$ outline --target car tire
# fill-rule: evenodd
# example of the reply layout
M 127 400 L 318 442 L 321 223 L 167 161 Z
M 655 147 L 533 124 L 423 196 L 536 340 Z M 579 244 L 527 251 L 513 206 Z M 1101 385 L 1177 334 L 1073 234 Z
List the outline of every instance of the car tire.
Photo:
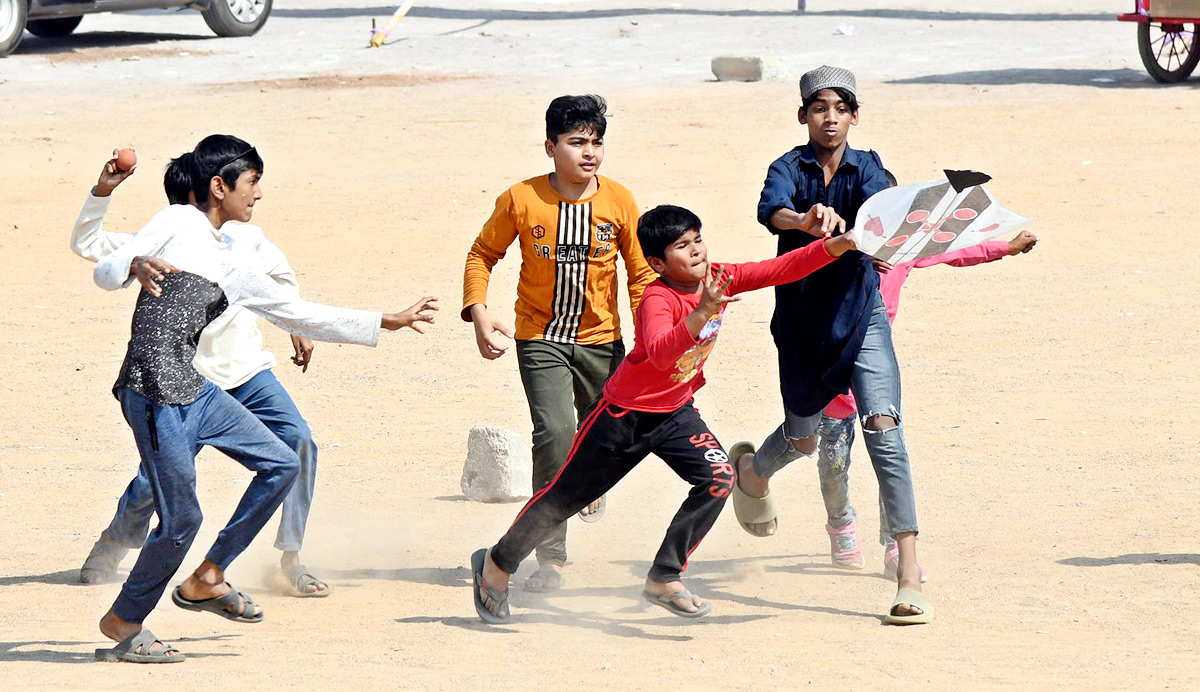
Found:
M 28 0 L 0 0 L 0 57 L 4 57 L 17 48 L 21 41 L 26 26 L 29 6 Z
M 55 38 L 69 36 L 79 25 L 83 16 L 69 17 L 28 21 L 25 29 L 33 35 L 44 38 Z
M 209 0 L 209 6 L 201 12 L 206 23 L 218 36 L 227 37 L 249 36 L 258 32 L 268 19 L 273 4 L 272 0 Z

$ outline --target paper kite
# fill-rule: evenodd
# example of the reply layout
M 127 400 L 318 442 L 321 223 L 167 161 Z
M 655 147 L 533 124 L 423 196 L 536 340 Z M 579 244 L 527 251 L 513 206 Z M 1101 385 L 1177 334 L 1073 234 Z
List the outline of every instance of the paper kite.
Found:
M 870 197 L 859 210 L 852 233 L 859 250 L 893 265 L 968 247 L 1019 228 L 1033 220 L 1012 212 L 1000 204 L 983 185 L 991 176 L 973 171 L 947 171 L 945 179 L 889 188 Z

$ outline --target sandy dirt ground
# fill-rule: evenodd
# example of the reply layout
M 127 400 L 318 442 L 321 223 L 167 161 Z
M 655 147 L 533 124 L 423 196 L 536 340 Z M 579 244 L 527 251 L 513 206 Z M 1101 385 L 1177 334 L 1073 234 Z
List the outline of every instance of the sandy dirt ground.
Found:
M 272 74 L 236 56 L 273 49 L 269 34 L 319 33 L 321 18 L 277 10 L 257 50 L 254 40 L 188 39 L 184 57 L 169 39 L 156 58 L 152 27 L 67 43 L 38 42 L 0 64 L 0 239 L 4 309 L 0 321 L 0 688 L 8 690 L 487 689 L 719 690 L 822 689 L 1198 689 L 1197 450 L 1189 419 L 1198 408 L 1195 176 L 1189 167 L 1200 122 L 1200 94 L 1191 86 L 1157 88 L 1138 70 L 1132 30 L 1109 19 L 1124 3 L 984 3 L 1027 15 L 948 18 L 933 2 L 871 3 L 800 18 L 774 6 L 775 16 L 672 14 L 670 7 L 629 17 L 580 15 L 581 2 L 546 5 L 561 15 L 539 21 L 500 16 L 491 32 L 574 33 L 614 42 L 613 24 L 661 25 L 636 80 L 611 63 L 592 81 L 533 63 L 527 72 L 487 68 L 488 51 L 475 52 L 475 70 L 433 23 L 458 21 L 454 2 L 409 17 L 413 39 L 368 57 L 379 64 Z M 488 363 L 477 355 L 470 327 L 457 319 L 464 255 L 497 196 L 511 182 L 549 170 L 541 148 L 544 106 L 556 94 L 601 91 L 613 104 L 603 172 L 632 189 L 642 207 L 678 203 L 700 214 L 713 258 L 738 262 L 773 255 L 774 241 L 752 216 L 766 165 L 805 136 L 795 120 L 795 77 L 749 84 L 711 82 L 704 43 L 756 22 L 782 46 L 785 32 L 811 31 L 812 43 L 839 51 L 826 61 L 815 48 L 778 53 L 785 66 L 803 67 L 854 55 L 864 107 L 851 144 L 877 150 L 901 182 L 933 178 L 943 166 L 989 171 L 997 197 L 1029 217 L 1042 241 L 1032 254 L 970 269 L 920 269 L 908 280 L 895 332 L 922 530 L 919 546 L 938 613 L 934 625 L 901 629 L 881 625 L 894 588 L 882 575 L 882 549 L 873 543 L 875 480 L 861 445 L 850 476 L 869 565 L 857 574 L 831 569 L 815 468 L 790 467 L 772 485 L 783 503 L 780 535 L 759 540 L 741 531 L 729 509 L 693 557 L 685 581 L 715 609 L 696 623 L 672 617 L 638 598 L 647 565 L 686 487 L 653 457 L 613 491 L 602 523 L 571 523 L 567 588 L 548 597 L 513 590 L 513 624 L 488 628 L 472 612 L 468 554 L 498 538 L 520 505 L 468 503 L 458 488 L 469 427 L 485 423 L 530 430 L 514 356 Z M 265 195 L 253 217 L 287 253 L 308 299 L 391 311 L 432 292 L 445 307 L 430 334 L 386 334 L 376 349 L 321 344 L 306 375 L 285 362 L 276 371 L 311 423 L 320 446 L 320 477 L 304 557 L 335 589 L 330 599 L 290 599 L 273 588 L 273 523 L 228 574 L 266 607 L 265 623 L 243 626 L 162 603 L 146 624 L 189 654 L 184 664 L 157 668 L 93 663 L 92 650 L 107 643 L 95 627 L 119 585 L 80 586 L 76 571 L 137 465 L 136 447 L 109 390 L 123 354 L 134 292 L 103 293 L 65 241 L 85 193 L 114 145 L 136 144 L 141 169 L 115 194 L 108 227 L 133 232 L 162 204 L 161 167 L 210 132 L 232 132 L 256 144 L 266 160 Z M 731 308 L 697 405 L 724 443 L 765 437 L 781 416 L 767 291 Z M 238 465 L 207 449 L 197 460 L 206 522 L 184 569 L 198 563 L 249 480 Z M 978 58 L 965 68 L 909 58 L 906 31 L 927 31 L 955 52 L 958 29 L 991 36 L 1009 58 Z M 490 295 L 494 311 L 511 319 L 517 264 L 513 255 L 497 266 Z M 1022 39 L 1059 32 L 1061 60 L 1027 65 Z M 445 62 L 375 68 L 417 44 L 438 45 Z M 826 35 L 839 20 L 872 31 L 849 50 Z M 672 72 L 666 43 L 685 44 L 699 63 Z M 287 335 L 265 327 L 269 347 L 284 361 Z M 108 28 L 161 15 L 89 17 Z M 188 78 L 163 77 L 164 63 Z

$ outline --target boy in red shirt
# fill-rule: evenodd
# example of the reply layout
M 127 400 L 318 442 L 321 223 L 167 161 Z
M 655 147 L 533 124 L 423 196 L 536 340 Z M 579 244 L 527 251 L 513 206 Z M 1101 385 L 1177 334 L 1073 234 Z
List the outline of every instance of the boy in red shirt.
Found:
M 681 617 L 700 617 L 711 611 L 711 605 L 688 592 L 679 579 L 689 556 L 715 522 L 737 477 L 733 464 L 692 404 L 693 395 L 704 383 L 702 368 L 715 343 L 726 304 L 740 299 L 735 294 L 796 281 L 855 247 L 849 235 L 837 236 L 762 262 L 711 265 L 700 233 L 701 221 L 694 213 L 676 206 L 660 206 L 641 216 L 637 231 L 643 254 L 660 277 L 647 287 L 636 315 L 636 346 L 614 373 L 582 421 L 568 457 L 554 480 L 531 498 L 507 532 L 491 550 L 481 549 L 472 554 L 475 607 L 483 621 L 501 624 L 509 619 L 508 581 L 521 562 L 554 527 L 612 487 L 650 453 L 656 454 L 693 487 L 672 521 L 648 575 L 643 597 Z M 803 217 L 801 225 L 816 232 L 832 230 L 842 220 L 829 208 L 817 203 Z

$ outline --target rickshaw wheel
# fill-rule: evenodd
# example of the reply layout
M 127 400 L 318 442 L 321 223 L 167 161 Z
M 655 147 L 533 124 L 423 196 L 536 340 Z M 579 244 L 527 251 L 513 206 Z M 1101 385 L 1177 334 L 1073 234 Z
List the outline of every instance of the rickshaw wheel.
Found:
M 1200 59 L 1200 43 L 1198 39 L 1196 24 L 1167 24 L 1151 22 L 1138 23 L 1138 43 L 1140 56 L 1147 72 L 1159 83 L 1177 82 L 1185 79 L 1192 73 Z

